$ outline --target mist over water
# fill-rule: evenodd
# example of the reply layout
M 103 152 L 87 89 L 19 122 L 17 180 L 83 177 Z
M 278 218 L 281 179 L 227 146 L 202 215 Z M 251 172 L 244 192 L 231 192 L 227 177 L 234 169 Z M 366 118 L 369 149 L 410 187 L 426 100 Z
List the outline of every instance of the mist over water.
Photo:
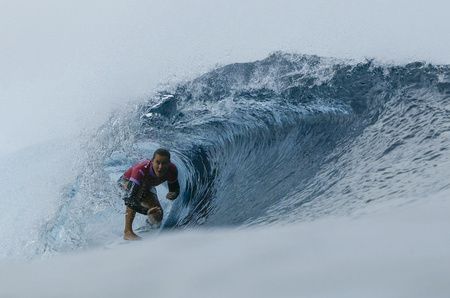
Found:
M 230 168 L 222 168 L 218 181 L 206 172 L 197 177 L 190 171 L 207 162 L 211 168 L 220 164 L 220 159 L 237 159 L 251 171 L 256 161 L 234 154 L 236 148 L 251 150 L 258 157 L 287 153 L 286 160 L 298 158 L 296 142 L 300 137 L 310 141 L 309 153 L 314 152 L 314 144 L 322 144 L 316 134 L 329 136 L 338 146 L 343 138 L 360 138 L 352 145 L 321 149 L 333 167 L 343 169 L 337 177 L 347 183 L 337 184 L 330 171 L 320 170 L 321 164 L 306 158 L 302 168 L 314 165 L 301 177 L 292 176 L 291 185 L 303 178 L 305 188 L 286 193 L 275 185 L 268 190 L 261 185 L 259 191 L 274 191 L 269 195 L 282 199 L 278 205 L 256 200 L 242 213 L 235 211 L 236 201 L 223 200 L 223 193 L 205 193 L 205 189 L 186 188 L 197 197 L 181 199 L 167 220 L 167 227 L 203 224 L 218 225 L 247 225 L 276 221 L 280 212 L 287 218 L 312 218 L 327 212 L 322 203 L 337 193 L 346 193 L 357 202 L 359 194 L 376 183 L 385 190 L 370 194 L 376 199 L 383 195 L 410 196 L 448 188 L 444 180 L 430 177 L 444 177 L 447 168 L 448 70 L 434 69 L 450 63 L 447 13 L 450 4 L 443 1 L 375 1 L 367 4 L 354 1 L 331 4 L 326 1 L 283 1 L 277 4 L 261 1 L 175 3 L 171 1 L 133 2 L 82 1 L 72 5 L 50 0 L 40 5 L 32 1 L 1 3 L 0 108 L 0 207 L 5 215 L 0 219 L 1 258 L 25 258 L 97 244 L 121 234 L 123 216 L 120 203 L 111 203 L 108 198 L 114 197 L 113 179 L 131 163 L 160 145 L 172 146 L 183 173 L 182 180 L 187 186 L 198 179 L 217 184 L 238 197 L 240 191 L 250 191 L 237 183 L 244 178 Z M 319 101 L 300 106 L 279 106 L 277 100 L 302 95 L 294 88 L 321 86 L 321 82 L 343 83 L 334 74 L 334 66 L 342 64 L 350 70 L 360 62 L 365 80 L 351 82 L 365 84 L 379 74 L 371 69 L 394 73 L 396 64 L 402 72 L 405 64 L 417 61 L 432 62 L 433 85 L 413 90 L 406 84 L 399 89 L 381 90 L 402 97 L 400 101 L 391 100 L 381 111 L 380 123 L 373 119 L 375 111 L 365 120 L 360 115 L 366 107 L 347 101 L 352 96 L 349 83 L 335 93 L 319 89 Z M 295 69 L 297 76 L 287 76 L 293 85 L 278 89 L 263 80 L 276 81 L 279 75 L 254 76 L 253 80 L 245 81 L 246 69 L 237 67 L 224 75 L 212 76 L 213 85 L 208 96 L 220 95 L 217 99 L 205 98 L 201 76 L 220 65 L 261 60 L 279 50 L 336 59 L 311 72 Z M 177 110 L 168 112 L 169 123 L 163 118 L 151 133 L 140 126 L 147 107 L 159 102 L 158 92 L 177 91 Z M 401 172 L 402 163 L 394 169 L 388 165 L 399 160 L 406 165 L 412 159 L 402 157 L 415 150 L 411 139 L 423 143 L 418 149 L 426 157 L 412 160 L 421 167 L 407 166 L 409 172 Z M 218 151 L 214 143 L 212 136 L 238 128 L 243 132 L 220 141 L 225 151 Z M 357 187 L 350 173 L 356 169 L 363 176 L 369 169 L 376 173 Z M 233 122 L 228 126 L 212 126 L 230 115 L 245 120 L 243 128 Z M 374 146 L 383 166 L 374 166 L 375 162 L 364 154 Z M 332 127 L 344 127 L 334 131 L 313 125 L 324 116 Z M 307 173 L 316 175 L 324 185 L 307 184 Z M 412 68 L 427 79 L 427 63 Z M 239 86 L 222 86 L 216 80 L 236 80 Z M 284 138 L 266 138 L 265 133 L 279 132 L 281 126 Z M 283 61 L 268 63 L 270 70 L 283 69 Z M 365 134 L 350 134 L 354 125 Z M 418 188 L 412 188 L 419 176 L 424 178 Z M 376 146 L 383 138 L 391 139 L 384 146 Z M 403 136 L 398 127 L 410 129 L 410 133 Z M 232 76 L 235 71 L 244 73 L 243 79 Z M 193 145 L 182 138 L 202 140 Z M 356 158 L 352 159 L 338 159 L 343 153 Z M 336 205 L 327 205 L 333 212 L 340 203 L 338 199 Z M 300 119 L 306 115 L 312 115 L 308 123 Z M 308 65 L 290 61 L 296 68 Z M 290 200 L 289 196 L 306 198 L 301 200 Z M 275 109 L 281 111 L 280 115 L 270 114 Z M 246 143 L 247 138 L 261 146 Z M 408 181 L 410 171 L 417 175 Z M 277 141 L 284 144 L 274 150 Z M 373 65 L 366 58 L 379 61 Z M 418 128 L 405 122 L 418 123 Z M 255 114 L 247 112 L 257 107 Z M 441 131 L 429 130 L 439 126 Z M 422 131 L 425 126 L 430 135 Z
M 75 2 L 18 0 L 0 2 L 0 297 L 98 297 L 103 296 L 224 297 L 447 297 L 450 261 L 449 220 L 450 115 L 449 106 L 450 25 L 448 1 L 346 1 L 209 1 L 125 1 L 83 0 Z M 115 181 L 136 160 L 147 157 L 160 146 L 169 148 L 180 173 L 181 195 L 175 202 L 160 199 L 165 213 L 161 230 L 141 234 L 145 240 L 121 245 L 124 225 L 124 209 Z M 145 226 L 145 216 L 136 216 L 135 228 Z M 157 187 L 161 199 L 167 191 L 165 184 Z M 133 283 L 146 286 L 130 287 L 130 279 L 123 276 L 133 276 Z

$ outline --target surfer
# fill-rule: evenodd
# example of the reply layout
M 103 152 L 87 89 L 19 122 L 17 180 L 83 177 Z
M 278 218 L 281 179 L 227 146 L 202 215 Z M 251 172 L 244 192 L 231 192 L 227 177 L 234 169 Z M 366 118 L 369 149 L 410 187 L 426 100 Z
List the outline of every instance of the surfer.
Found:
M 177 167 L 170 161 L 170 153 L 166 149 L 160 148 L 155 151 L 152 159 L 142 160 L 136 163 L 124 173 L 118 182 L 120 186 L 124 191 L 123 197 L 126 207 L 124 238 L 126 240 L 140 240 L 141 238 L 133 232 L 132 225 L 137 212 L 148 216 L 148 222 L 153 225 L 159 225 L 163 217 L 163 211 L 159 202 L 156 187 L 167 180 L 169 191 L 165 198 L 172 200 L 176 199 L 180 192 L 180 186 L 178 182 L 178 174 Z

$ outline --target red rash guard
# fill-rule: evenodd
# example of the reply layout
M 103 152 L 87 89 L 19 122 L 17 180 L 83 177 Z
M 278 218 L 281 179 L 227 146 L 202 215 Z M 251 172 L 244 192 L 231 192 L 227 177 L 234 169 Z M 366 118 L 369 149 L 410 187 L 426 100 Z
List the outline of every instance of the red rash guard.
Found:
M 149 160 L 143 160 L 136 163 L 123 174 L 123 179 L 133 182 L 139 186 L 143 186 L 145 189 L 145 191 L 149 191 L 152 186 L 156 186 L 166 181 L 170 184 L 177 182 L 178 176 L 178 171 L 176 166 L 172 163 L 170 163 L 169 168 L 167 172 L 164 176 L 160 177 L 156 176 L 151 166 L 153 159 Z

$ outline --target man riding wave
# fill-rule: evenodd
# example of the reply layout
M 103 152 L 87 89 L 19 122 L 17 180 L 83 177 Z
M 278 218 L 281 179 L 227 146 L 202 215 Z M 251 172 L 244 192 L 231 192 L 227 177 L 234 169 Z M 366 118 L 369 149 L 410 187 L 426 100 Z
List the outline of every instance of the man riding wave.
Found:
M 178 171 L 176 166 L 170 161 L 170 153 L 166 149 L 160 148 L 155 151 L 152 159 L 142 160 L 136 163 L 126 171 L 118 181 L 119 185 L 124 191 L 123 199 L 126 206 L 126 211 L 124 237 L 125 240 L 140 240 L 141 238 L 133 232 L 132 225 L 137 212 L 148 216 L 148 222 L 153 225 L 160 225 L 163 218 L 163 211 L 159 202 L 155 186 L 167 181 L 169 190 L 166 198 L 170 200 L 176 199 L 180 192 L 180 186 L 178 182 Z

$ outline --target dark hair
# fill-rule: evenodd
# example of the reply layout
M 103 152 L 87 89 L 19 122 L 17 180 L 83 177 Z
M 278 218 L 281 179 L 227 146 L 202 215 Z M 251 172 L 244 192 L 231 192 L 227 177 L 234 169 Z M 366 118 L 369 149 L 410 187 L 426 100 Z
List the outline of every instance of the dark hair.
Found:
M 170 160 L 170 152 L 167 150 L 163 148 L 160 148 L 158 149 L 154 152 L 153 158 L 155 158 L 156 155 L 165 156 L 169 157 Z

